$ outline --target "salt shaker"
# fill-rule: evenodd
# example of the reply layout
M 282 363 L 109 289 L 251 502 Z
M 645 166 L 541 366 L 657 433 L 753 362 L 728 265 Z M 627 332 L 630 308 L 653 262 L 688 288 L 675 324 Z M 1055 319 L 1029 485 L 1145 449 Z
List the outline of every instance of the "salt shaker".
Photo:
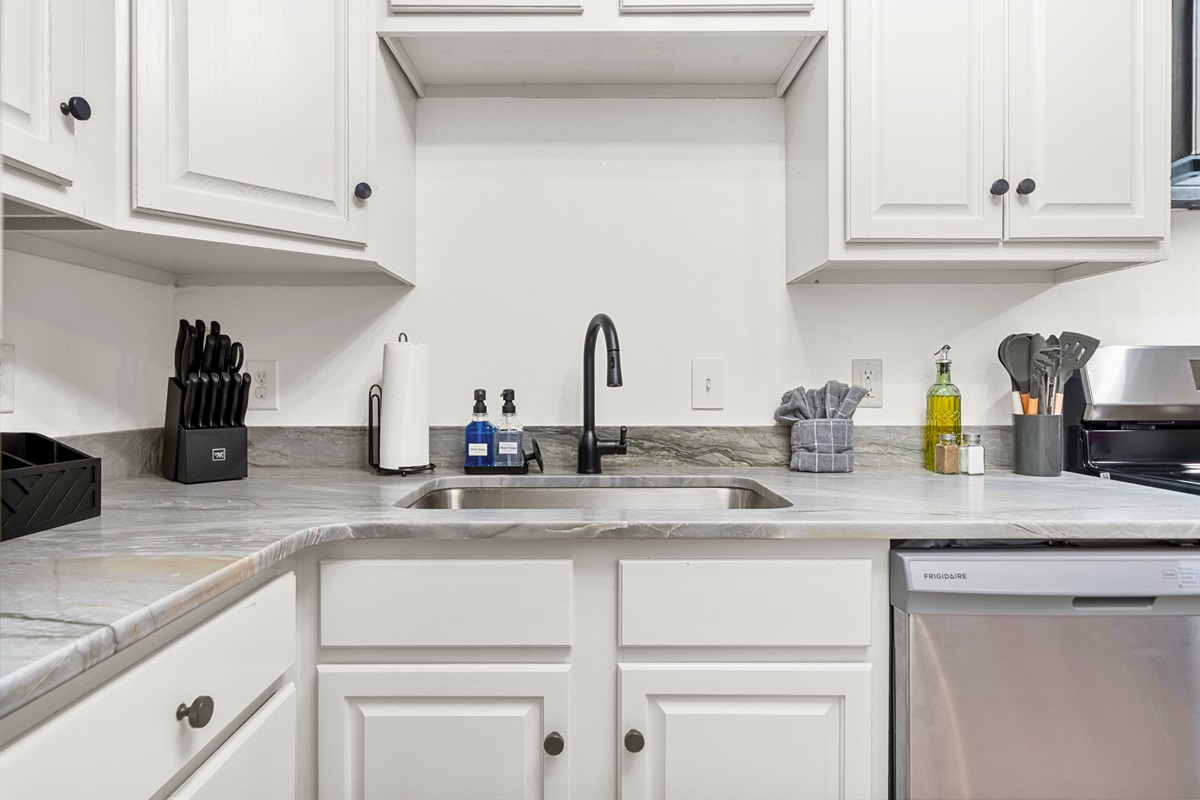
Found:
M 984 474 L 984 449 L 981 443 L 979 434 L 963 434 L 963 443 L 959 448 L 959 465 L 961 474 L 980 475 Z

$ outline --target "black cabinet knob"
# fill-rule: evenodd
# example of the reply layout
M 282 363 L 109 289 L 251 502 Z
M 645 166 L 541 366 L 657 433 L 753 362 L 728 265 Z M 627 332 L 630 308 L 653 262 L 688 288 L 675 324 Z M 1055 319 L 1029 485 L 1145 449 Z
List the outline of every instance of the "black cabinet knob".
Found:
M 60 109 L 63 115 L 69 115 L 73 117 L 77 120 L 84 121 L 88 120 L 91 116 L 92 111 L 88 102 L 85 98 L 78 96 L 72 96 L 65 102 L 60 103 Z
M 368 183 L 360 182 L 355 186 L 354 193 L 357 198 L 365 200 L 372 196 L 372 188 Z
M 187 719 L 189 724 L 192 728 L 203 728 L 210 722 L 214 709 L 214 702 L 212 697 L 203 695 L 196 698 L 189 707 L 186 703 L 181 703 L 176 710 L 176 716 L 177 720 Z
M 1005 194 L 1009 191 L 1010 185 L 1008 181 L 1004 179 L 999 179 L 994 181 L 990 189 L 991 195 L 1001 196 Z
M 627 751 L 631 753 L 637 753 L 643 750 L 645 745 L 644 735 L 636 729 L 631 729 L 625 734 L 624 741 L 624 745 Z
M 545 739 L 543 744 L 544 750 L 549 756 L 558 756 L 565 750 L 565 741 L 561 734 L 556 731 L 552 731 Z
M 1018 183 L 1016 190 L 1017 194 L 1022 195 L 1027 195 L 1032 193 L 1036 188 L 1036 184 L 1033 179 L 1025 178 Z

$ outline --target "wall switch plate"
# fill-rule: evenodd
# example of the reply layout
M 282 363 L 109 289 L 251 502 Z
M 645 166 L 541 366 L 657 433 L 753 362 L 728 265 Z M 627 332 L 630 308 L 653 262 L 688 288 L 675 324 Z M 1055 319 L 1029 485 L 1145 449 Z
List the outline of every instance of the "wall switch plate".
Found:
M 724 359 L 700 358 L 693 358 L 692 363 L 692 409 L 724 409 L 725 373 Z
M 853 384 L 860 386 L 868 390 L 867 394 L 860 403 L 858 407 L 867 408 L 879 408 L 883 406 L 882 398 L 883 388 L 883 368 L 881 359 L 853 359 L 851 378 Z
M 15 373 L 16 369 L 15 352 L 15 344 L 0 344 L 0 413 L 13 413 L 15 408 Z
M 251 375 L 251 394 L 248 404 L 248 410 L 279 410 L 278 375 L 278 360 L 247 360 L 243 369 Z

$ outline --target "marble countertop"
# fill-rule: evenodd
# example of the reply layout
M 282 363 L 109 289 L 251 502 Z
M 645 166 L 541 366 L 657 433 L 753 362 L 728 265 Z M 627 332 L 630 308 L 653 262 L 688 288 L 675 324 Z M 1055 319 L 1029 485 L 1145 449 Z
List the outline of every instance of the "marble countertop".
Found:
M 1073 475 L 1041 480 L 995 471 L 985 476 L 938 476 L 916 468 L 864 469 L 840 476 L 793 473 L 782 469 L 628 470 L 607 463 L 605 476 L 554 474 L 498 478 L 469 477 L 449 471 L 401 478 L 348 469 L 256 468 L 244 481 L 186 486 L 148 475 L 105 484 L 102 516 L 0 544 L 0 717 L 19 708 L 237 584 L 312 544 L 359 538 L 495 539 L 574 538 L 1072 539 L 1200 539 L 1200 497 Z M 593 510 L 414 510 L 404 506 L 434 488 L 498 482 L 562 485 L 694 485 L 718 477 L 757 481 L 793 504 L 782 509 L 597 511 Z

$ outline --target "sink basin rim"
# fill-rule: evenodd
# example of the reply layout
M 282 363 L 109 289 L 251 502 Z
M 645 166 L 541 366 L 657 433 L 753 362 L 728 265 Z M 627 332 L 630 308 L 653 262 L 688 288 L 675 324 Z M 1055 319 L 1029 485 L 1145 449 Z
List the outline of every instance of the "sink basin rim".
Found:
M 432 480 L 396 503 L 398 507 L 419 510 L 464 510 L 479 509 L 502 510 L 630 511 L 668 511 L 765 510 L 789 508 L 793 503 L 754 479 L 737 476 L 562 476 L 449 477 Z

